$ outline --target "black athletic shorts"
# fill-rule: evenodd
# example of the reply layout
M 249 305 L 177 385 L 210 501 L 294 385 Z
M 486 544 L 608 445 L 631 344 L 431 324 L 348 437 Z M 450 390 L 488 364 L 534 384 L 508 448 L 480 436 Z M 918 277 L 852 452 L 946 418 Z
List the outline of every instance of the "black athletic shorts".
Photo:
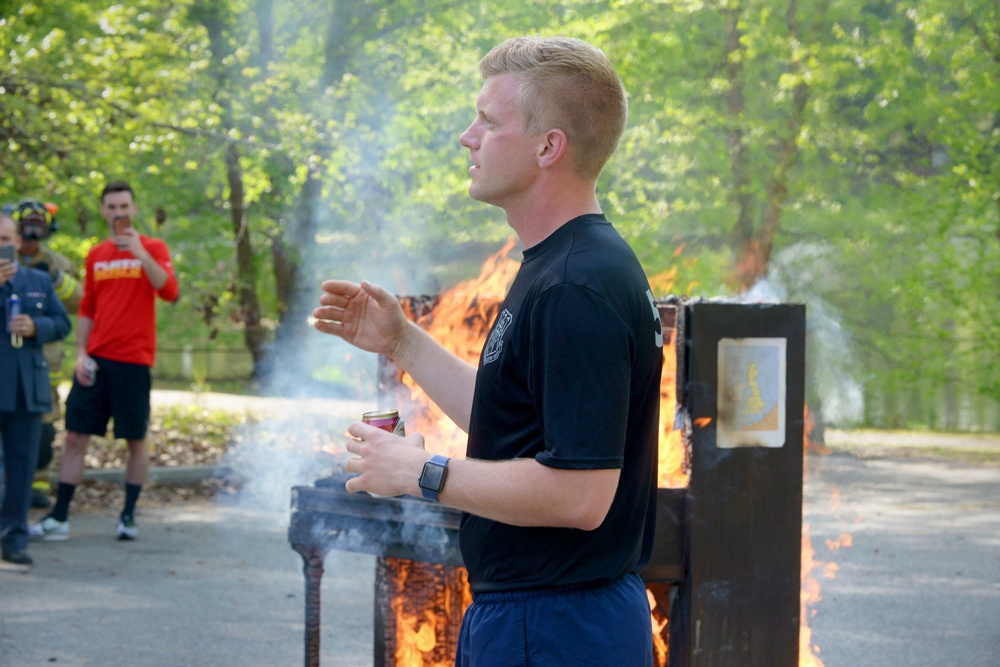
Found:
M 114 419 L 114 437 L 129 440 L 141 440 L 146 437 L 150 415 L 151 369 L 147 366 L 93 357 L 98 365 L 95 384 L 89 387 L 81 386 L 75 377 L 66 402 L 65 426 L 67 431 L 102 436 L 107 434 L 109 419 Z

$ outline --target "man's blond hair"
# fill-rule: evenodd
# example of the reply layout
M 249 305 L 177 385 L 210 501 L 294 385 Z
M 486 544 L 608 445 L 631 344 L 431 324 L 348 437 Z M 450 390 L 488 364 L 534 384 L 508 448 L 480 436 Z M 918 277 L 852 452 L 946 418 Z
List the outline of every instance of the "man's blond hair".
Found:
M 626 126 L 628 107 L 623 85 L 611 62 L 601 50 L 579 39 L 563 37 L 517 37 L 506 40 L 494 48 L 480 61 L 479 68 L 484 80 L 494 75 L 512 74 L 520 81 L 516 102 L 524 120 L 524 131 L 531 136 L 552 129 L 561 129 L 568 138 L 569 154 L 577 173 L 584 177 L 596 179 L 616 148 Z

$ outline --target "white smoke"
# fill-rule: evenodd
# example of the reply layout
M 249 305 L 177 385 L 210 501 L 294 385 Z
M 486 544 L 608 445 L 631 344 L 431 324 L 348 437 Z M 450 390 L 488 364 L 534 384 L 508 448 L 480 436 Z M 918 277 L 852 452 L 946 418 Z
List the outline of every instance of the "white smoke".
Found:
M 241 428 L 236 439 L 221 464 L 228 469 L 238 489 L 235 502 L 244 507 L 269 512 L 281 512 L 287 517 L 292 487 L 311 483 L 341 470 L 343 459 L 349 454 L 342 448 L 347 439 L 346 430 L 349 423 L 360 418 L 361 414 L 372 406 L 364 402 L 326 399 L 287 399 L 271 398 L 266 412 Z
M 776 254 L 770 262 L 767 277 L 757 283 L 739 299 L 744 302 L 792 302 L 805 304 L 807 317 L 807 391 L 811 390 L 819 399 L 823 421 L 827 424 L 850 426 L 861 422 L 864 416 L 864 391 L 859 378 L 861 374 L 853 352 L 854 343 L 849 333 L 844 330 L 837 311 L 822 299 L 816 286 L 821 280 L 826 290 L 831 288 L 830 282 L 835 279 L 835 270 L 827 258 L 832 249 L 821 243 L 798 243 Z

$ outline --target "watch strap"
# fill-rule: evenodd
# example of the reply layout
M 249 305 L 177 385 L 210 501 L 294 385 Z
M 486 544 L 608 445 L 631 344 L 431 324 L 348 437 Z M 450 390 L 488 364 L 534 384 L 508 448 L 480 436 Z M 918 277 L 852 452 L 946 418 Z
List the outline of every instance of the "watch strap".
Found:
M 422 495 L 425 499 L 438 502 L 438 497 L 443 488 L 445 482 L 448 464 L 451 458 L 437 454 L 431 457 L 425 464 L 418 482 L 421 489 Z M 425 486 L 426 479 L 429 465 L 442 469 L 436 487 Z

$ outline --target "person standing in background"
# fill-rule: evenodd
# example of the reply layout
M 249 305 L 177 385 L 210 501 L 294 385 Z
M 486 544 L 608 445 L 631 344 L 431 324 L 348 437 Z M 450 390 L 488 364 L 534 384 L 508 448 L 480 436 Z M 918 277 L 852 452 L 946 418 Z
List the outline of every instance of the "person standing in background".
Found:
M 125 474 L 125 502 L 114 533 L 119 540 L 132 540 L 138 537 L 134 511 L 149 467 L 149 453 L 146 441 L 150 413 L 151 369 L 155 362 L 156 340 L 156 298 L 175 303 L 180 293 L 166 242 L 142 235 L 131 225 L 138 212 L 131 186 L 122 180 L 108 183 L 101 193 L 101 213 L 109 227 L 110 237 L 92 248 L 86 259 L 84 293 L 78 312 L 77 361 L 74 381 L 66 403 L 66 446 L 62 457 L 55 505 L 49 515 L 30 528 L 33 540 L 62 541 L 69 539 L 69 507 L 76 488 L 82 479 L 90 436 L 106 434 L 109 420 L 114 420 L 114 437 L 125 439 L 129 451 Z
M 4 491 L 0 514 L 0 558 L 15 565 L 30 566 L 33 561 L 27 553 L 29 538 L 28 514 L 31 492 L 31 480 L 36 467 L 42 415 L 51 409 L 50 380 L 42 345 L 67 337 L 71 329 L 71 323 L 54 290 L 49 274 L 18 264 L 15 253 L 22 243 L 15 220 L 5 213 L 0 213 L 0 319 L 4 324 L 0 337 L 0 437 L 4 459 L 3 480 Z
M 70 260 L 42 243 L 59 229 L 55 216 L 59 208 L 50 203 L 43 203 L 36 199 L 25 198 L 12 207 L 12 214 L 19 227 L 21 242 L 18 258 L 21 265 L 49 273 L 56 293 L 68 313 L 76 314 L 82 295 L 82 283 L 77 269 Z M 31 507 L 44 509 L 50 506 L 48 495 L 51 486 L 47 470 L 54 456 L 53 446 L 56 434 L 56 422 L 62 418 L 62 402 L 58 389 L 60 382 L 65 379 L 63 374 L 64 346 L 61 341 L 44 344 L 44 350 L 49 369 L 52 397 L 52 410 L 43 416 L 40 439 L 37 468 L 34 478 Z

